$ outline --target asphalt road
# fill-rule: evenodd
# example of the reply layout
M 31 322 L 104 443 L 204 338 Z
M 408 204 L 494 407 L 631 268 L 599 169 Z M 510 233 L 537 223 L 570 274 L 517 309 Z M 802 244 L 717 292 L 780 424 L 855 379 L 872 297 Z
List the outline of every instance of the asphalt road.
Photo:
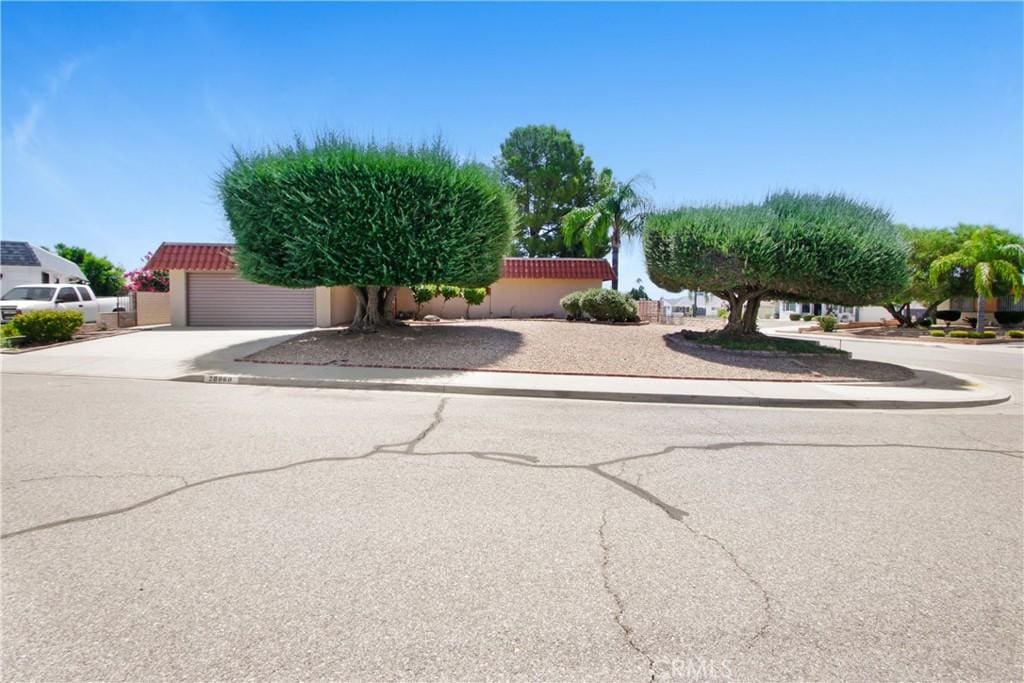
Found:
M 1024 625 L 1024 480 L 1021 403 L 952 411 L 851 411 L 699 407 L 192 384 L 121 379 L 4 375 L 2 390 L 2 651 L 4 680 L 461 679 L 630 680 L 1021 679 Z M 986 352 L 953 363 L 980 363 L 987 375 L 1020 391 L 1019 355 Z M 933 362 L 919 349 L 888 353 L 912 353 L 918 366 Z M 886 355 L 887 343 L 863 353 Z

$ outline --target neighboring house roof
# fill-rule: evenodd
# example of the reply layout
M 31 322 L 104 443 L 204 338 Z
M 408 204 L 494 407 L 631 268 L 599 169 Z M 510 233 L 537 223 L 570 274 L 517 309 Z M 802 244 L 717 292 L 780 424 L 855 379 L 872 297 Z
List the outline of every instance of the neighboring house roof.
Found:
M 179 243 L 163 242 L 145 265 L 150 270 L 228 271 L 235 270 L 236 266 L 232 258 L 233 245 L 229 243 Z
M 40 266 L 41 264 L 29 242 L 9 241 L 5 240 L 0 242 L 0 264 L 11 266 Z
M 17 241 L 0 241 L 0 265 L 17 266 L 40 267 L 48 271 L 70 279 L 86 281 L 86 277 L 77 264 L 69 260 L 27 242 Z
M 42 268 L 48 271 L 62 275 L 69 279 L 80 280 L 86 282 L 87 278 L 76 263 L 32 244 L 32 248 Z
M 595 279 L 603 281 L 613 279 L 613 272 L 609 263 L 603 259 L 571 258 L 505 258 L 502 271 L 502 278 L 519 279 Z M 145 266 L 152 270 L 231 271 L 236 267 L 231 255 L 234 245 L 225 243 L 161 243 Z
M 603 281 L 614 279 L 614 273 L 609 263 L 603 259 L 595 258 L 505 258 L 502 271 L 502 277 L 512 279 L 595 279 Z

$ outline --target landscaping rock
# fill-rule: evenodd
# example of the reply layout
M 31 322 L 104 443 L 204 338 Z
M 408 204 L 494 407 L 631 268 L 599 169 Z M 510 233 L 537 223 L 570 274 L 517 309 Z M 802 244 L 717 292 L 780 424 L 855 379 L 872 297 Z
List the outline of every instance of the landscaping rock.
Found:
M 817 381 L 903 381 L 914 377 L 911 371 L 899 366 L 855 360 L 830 354 L 809 356 L 740 354 L 694 344 L 681 349 L 670 339 L 679 329 L 671 325 L 605 325 L 572 323 L 561 320 L 473 320 L 469 321 L 446 321 L 444 325 L 418 323 L 382 329 L 378 335 L 341 335 L 326 331 L 312 332 L 255 353 L 243 360 L 274 363 L 417 369 L 466 370 L 706 379 Z M 703 330 L 710 326 L 704 321 L 694 321 Z

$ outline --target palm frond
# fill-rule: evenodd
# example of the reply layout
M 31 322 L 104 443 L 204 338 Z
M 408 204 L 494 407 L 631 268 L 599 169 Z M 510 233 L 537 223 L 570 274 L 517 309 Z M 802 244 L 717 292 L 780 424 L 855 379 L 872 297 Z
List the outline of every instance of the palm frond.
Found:
M 974 287 L 977 294 L 986 298 L 992 297 L 995 283 L 993 266 L 991 262 L 979 262 L 974 267 Z

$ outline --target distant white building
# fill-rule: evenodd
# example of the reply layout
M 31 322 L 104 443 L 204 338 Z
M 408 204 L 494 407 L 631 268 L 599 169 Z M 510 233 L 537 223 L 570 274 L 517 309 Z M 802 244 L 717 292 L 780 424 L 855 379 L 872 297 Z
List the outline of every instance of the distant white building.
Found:
M 727 308 L 725 301 L 707 292 L 698 292 L 684 291 L 682 296 L 672 299 L 661 299 L 664 317 L 670 318 L 674 316 L 679 317 L 700 317 L 704 316 L 717 317 L 719 309 Z
M 811 303 L 787 301 L 779 301 L 774 303 L 776 307 L 774 316 L 784 320 L 790 318 L 791 314 L 813 316 L 831 314 L 843 322 L 877 322 L 893 318 L 882 306 L 845 306 L 821 303 Z
M 40 283 L 87 282 L 86 278 L 77 264 L 73 262 L 27 242 L 2 240 L 0 244 L 0 295 L 4 294 L 15 286 Z

